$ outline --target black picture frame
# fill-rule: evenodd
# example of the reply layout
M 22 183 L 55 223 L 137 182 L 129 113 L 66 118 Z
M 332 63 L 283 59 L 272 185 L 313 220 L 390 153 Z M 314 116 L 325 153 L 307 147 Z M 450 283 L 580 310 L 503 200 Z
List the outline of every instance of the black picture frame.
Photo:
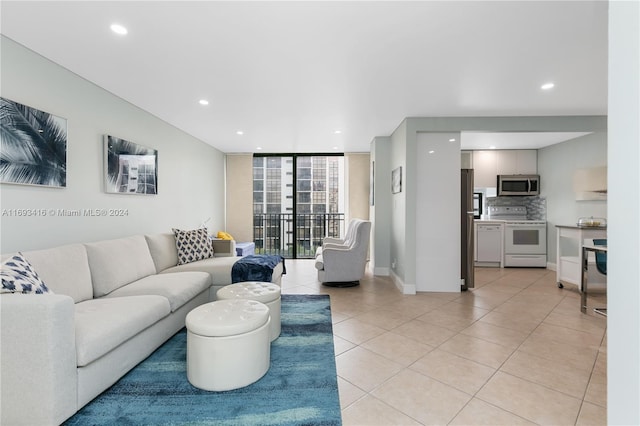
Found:
M 156 195 L 158 191 L 158 151 L 126 140 L 109 135 L 104 135 L 105 163 L 105 189 L 106 193 Z

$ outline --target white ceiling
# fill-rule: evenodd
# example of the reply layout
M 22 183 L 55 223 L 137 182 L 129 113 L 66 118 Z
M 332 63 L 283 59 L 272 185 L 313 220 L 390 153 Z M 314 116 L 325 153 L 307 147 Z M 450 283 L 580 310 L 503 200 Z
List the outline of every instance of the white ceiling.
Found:
M 1 33 L 115 94 L 225 152 L 290 152 L 365 152 L 374 136 L 389 136 L 405 117 L 603 115 L 607 113 L 607 1 L 532 1 L 294 2 L 132 1 L 100 2 L 82 1 L 60 2 L 5 1 L 1 1 Z M 481 149 L 481 139 L 503 140 L 497 148 L 540 148 L 543 134 L 498 134 L 462 135 L 463 149 Z M 108 29 L 115 21 L 129 28 L 127 36 L 118 36 Z M 550 80 L 557 86 L 545 92 L 539 87 Z M 576 135 L 555 135 L 554 143 L 571 138 Z M 198 105 L 199 99 L 208 99 L 209 106 Z

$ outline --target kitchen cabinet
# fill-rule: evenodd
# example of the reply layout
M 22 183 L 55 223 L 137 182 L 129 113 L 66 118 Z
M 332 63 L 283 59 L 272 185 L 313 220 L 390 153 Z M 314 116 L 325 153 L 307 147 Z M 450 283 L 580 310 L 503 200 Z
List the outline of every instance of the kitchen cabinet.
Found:
M 537 174 L 537 150 L 501 150 L 496 152 L 497 157 L 496 162 L 497 175 L 510 174 Z
M 473 158 L 474 180 L 474 187 L 480 188 L 497 187 L 497 160 L 496 151 L 473 151 Z
M 473 151 L 466 150 L 462 150 L 464 151 L 461 151 L 461 169 L 473 169 Z
M 515 174 L 519 174 L 517 170 L 517 152 L 514 150 L 505 150 L 503 151 L 496 151 L 496 174 L 499 175 Z
M 487 150 L 485 151 L 473 151 L 473 167 L 474 171 L 475 187 L 481 188 L 490 187 L 496 187 L 497 183 L 497 175 L 509 174 L 537 174 L 537 150 Z

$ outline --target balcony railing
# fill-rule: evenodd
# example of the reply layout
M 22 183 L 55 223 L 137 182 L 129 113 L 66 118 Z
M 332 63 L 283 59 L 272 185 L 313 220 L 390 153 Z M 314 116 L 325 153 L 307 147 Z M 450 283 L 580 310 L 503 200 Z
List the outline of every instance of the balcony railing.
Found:
M 337 238 L 344 234 L 344 213 L 314 214 L 300 214 L 296 215 L 285 213 L 277 213 L 275 214 L 254 214 L 254 237 L 256 254 L 277 254 L 287 258 L 314 258 L 317 247 L 322 246 L 322 239 L 327 236 Z

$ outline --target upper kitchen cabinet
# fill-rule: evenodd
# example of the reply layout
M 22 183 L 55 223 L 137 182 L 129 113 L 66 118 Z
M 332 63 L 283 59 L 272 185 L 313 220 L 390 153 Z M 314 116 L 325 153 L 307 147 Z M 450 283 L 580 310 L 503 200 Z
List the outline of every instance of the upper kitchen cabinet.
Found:
M 490 187 L 496 187 L 497 175 L 524 174 L 537 174 L 537 150 L 489 150 L 487 151 L 473 151 L 473 165 L 475 182 L 474 186 L 479 188 Z
M 474 186 L 478 188 L 496 187 L 497 183 L 497 158 L 496 151 L 490 150 L 492 151 L 473 151 Z
M 496 152 L 497 175 L 514 174 L 537 174 L 537 150 L 501 150 Z
M 473 169 L 473 151 L 467 150 L 462 150 L 461 153 L 461 169 Z

